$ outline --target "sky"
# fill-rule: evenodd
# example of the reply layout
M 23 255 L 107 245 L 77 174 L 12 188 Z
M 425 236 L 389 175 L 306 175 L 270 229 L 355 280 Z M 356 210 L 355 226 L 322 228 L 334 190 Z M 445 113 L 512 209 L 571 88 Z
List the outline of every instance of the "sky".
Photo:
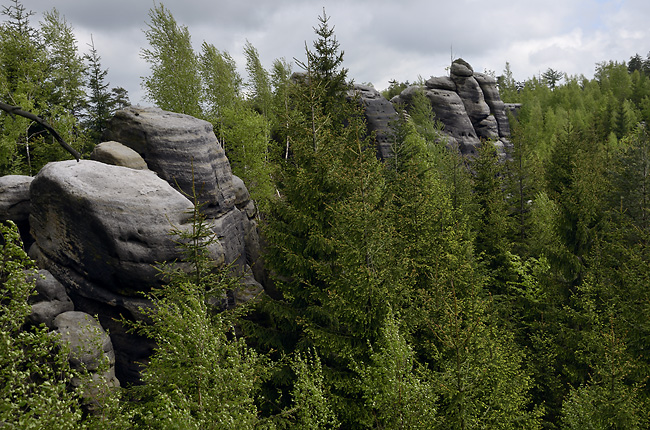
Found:
M 312 47 L 319 15 L 326 11 L 344 54 L 344 66 L 355 83 L 372 83 L 379 91 L 387 88 L 391 79 L 411 82 L 432 76 L 444 76 L 452 59 L 462 58 L 471 64 L 475 71 L 502 74 L 507 61 L 516 80 L 523 80 L 536 76 L 550 68 L 572 75 L 583 75 L 591 79 L 597 63 L 605 61 L 625 61 L 638 52 L 644 59 L 650 50 L 650 2 L 645 0 L 344 0 L 157 0 L 169 9 L 178 23 L 188 28 L 197 53 L 203 40 L 232 55 L 245 78 L 243 48 L 247 40 L 258 50 L 263 65 L 269 69 L 275 59 L 283 58 L 294 63 L 305 58 L 305 46 Z M 132 104 L 150 105 L 141 87 L 142 77 L 149 74 L 149 66 L 141 57 L 141 50 L 149 47 L 144 31 L 148 27 L 150 10 L 154 5 L 154 0 L 21 0 L 23 7 L 36 13 L 30 23 L 37 28 L 42 13 L 55 7 L 74 30 L 81 54 L 87 52 L 92 37 L 111 86 L 120 86 L 128 90 Z M 11 5 L 11 0 L 0 0 L 1 6 Z

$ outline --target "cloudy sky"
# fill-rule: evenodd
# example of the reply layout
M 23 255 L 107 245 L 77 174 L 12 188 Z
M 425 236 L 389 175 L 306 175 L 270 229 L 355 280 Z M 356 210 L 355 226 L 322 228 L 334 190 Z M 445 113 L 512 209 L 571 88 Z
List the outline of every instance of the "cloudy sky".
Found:
M 504 71 L 505 62 L 509 62 L 515 79 L 524 80 L 550 68 L 571 74 L 592 77 L 596 63 L 610 60 L 625 61 L 636 52 L 645 57 L 650 49 L 650 1 L 644 0 L 428 0 L 164 0 L 163 4 L 170 10 L 179 24 L 187 26 L 197 51 L 204 40 L 231 54 L 244 72 L 243 47 L 247 39 L 257 48 L 264 66 L 270 67 L 275 58 L 304 59 L 305 42 L 310 46 L 314 39 L 313 29 L 324 7 L 345 54 L 344 59 L 350 77 L 359 83 L 371 83 L 379 90 L 385 89 L 391 79 L 415 81 L 418 77 L 443 76 L 452 57 L 466 59 L 478 72 L 493 71 L 498 75 Z M 39 13 L 56 7 L 74 29 L 82 52 L 86 52 L 91 36 L 102 59 L 102 66 L 109 69 L 110 85 L 128 89 L 132 103 L 148 104 L 141 89 L 141 78 L 149 73 L 148 66 L 140 57 L 140 51 L 148 46 L 143 30 L 147 28 L 152 0 L 20 0 L 26 9 L 36 12 L 31 23 L 36 26 L 40 18 Z M 10 0 L 0 0 L 0 5 L 10 5 Z

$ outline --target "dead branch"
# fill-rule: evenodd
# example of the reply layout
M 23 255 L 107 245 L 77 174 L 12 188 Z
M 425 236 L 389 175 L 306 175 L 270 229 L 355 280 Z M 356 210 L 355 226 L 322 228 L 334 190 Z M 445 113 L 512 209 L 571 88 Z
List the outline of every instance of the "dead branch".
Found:
M 80 154 L 67 143 L 63 139 L 51 125 L 37 115 L 23 110 L 19 107 L 0 102 L 0 109 L 8 113 L 13 117 L 16 115 L 32 120 L 39 124 L 47 130 L 59 143 L 64 149 L 74 156 L 78 162 L 80 159 Z

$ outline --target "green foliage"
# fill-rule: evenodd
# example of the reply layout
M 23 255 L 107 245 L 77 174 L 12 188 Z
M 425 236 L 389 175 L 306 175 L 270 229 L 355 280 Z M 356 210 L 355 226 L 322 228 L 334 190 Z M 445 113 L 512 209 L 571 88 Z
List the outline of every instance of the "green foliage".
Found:
M 390 100 L 394 97 L 398 95 L 405 89 L 410 85 L 408 81 L 403 82 L 399 82 L 393 79 L 389 81 L 389 86 L 386 90 L 382 91 L 382 96 L 388 100 Z
M 625 345 L 617 334 L 615 329 L 613 320 L 610 320 L 610 327 L 598 332 L 595 339 L 602 347 L 594 367 L 594 373 L 586 384 L 572 389 L 563 405 L 562 414 L 562 423 L 566 429 L 639 429 L 646 428 L 650 422 L 650 416 L 648 412 L 648 400 L 640 393 L 643 387 L 637 384 L 626 383 L 632 364 L 626 356 L 626 350 Z
M 149 16 L 150 20 L 145 35 L 151 47 L 141 51 L 142 58 L 150 65 L 151 75 L 143 78 L 142 85 L 146 92 L 147 97 L 161 108 L 165 110 L 191 115 L 197 117 L 201 117 L 201 78 L 199 72 L 199 62 L 192 48 L 190 34 L 187 27 L 178 24 L 169 10 L 165 8 L 163 4 L 159 4 L 150 9 Z
M 539 428 L 541 412 L 539 408 L 529 409 L 531 380 L 522 367 L 523 355 L 518 349 L 509 333 L 497 327 L 497 321 L 490 318 L 485 302 L 476 296 L 472 286 L 459 285 L 458 293 L 452 282 L 452 289 L 443 296 L 441 319 L 430 322 L 432 331 L 438 341 L 436 350 L 438 366 L 435 375 L 437 393 L 441 398 L 440 414 L 443 419 L 438 428 L 479 428 L 486 425 L 492 428 Z M 467 292 L 462 292 L 461 287 Z
M 202 49 L 199 59 L 200 72 L 203 85 L 202 100 L 204 107 L 204 115 L 217 129 L 217 135 L 227 149 L 228 145 L 227 142 L 223 142 L 224 137 L 220 130 L 220 122 L 226 109 L 234 109 L 238 103 L 242 85 L 241 78 L 236 69 L 236 64 L 230 55 L 226 52 L 221 52 L 213 45 L 203 42 Z
M 55 8 L 44 14 L 44 20 L 41 24 L 41 33 L 48 60 L 47 80 L 45 84 L 50 95 L 49 103 L 59 106 L 68 113 L 74 114 L 79 112 L 86 97 L 83 88 L 84 80 L 84 66 L 82 58 L 78 54 L 77 43 L 72 28 Z
M 133 324 L 134 329 L 154 340 L 157 346 L 143 374 L 144 386 L 132 387 L 132 394 L 138 401 L 132 405 L 136 427 L 149 428 L 217 429 L 242 428 L 253 428 L 258 421 L 254 398 L 262 373 L 263 358 L 250 349 L 234 329 L 235 319 L 243 310 L 218 312 L 208 303 L 221 300 L 236 280 L 228 268 L 217 268 L 212 250 L 217 238 L 200 212 L 199 206 L 195 205 L 189 229 L 177 227 L 172 231 L 183 251 L 183 264 L 168 263 L 161 266 L 161 273 L 167 282 L 161 287 L 152 290 L 147 296 L 153 303 L 152 307 L 141 309 L 151 322 Z
M 290 410 L 290 428 L 304 430 L 336 429 L 340 425 L 331 407 L 328 394 L 325 386 L 322 366 L 319 356 L 312 350 L 302 354 L 298 352 L 294 354 L 291 367 L 297 376 L 291 394 L 293 401 L 293 406 Z
M 362 363 L 359 372 L 366 407 L 372 411 L 374 422 L 373 428 L 382 429 L 433 429 L 439 421 L 437 410 L 438 406 L 430 376 L 417 362 L 415 353 L 399 330 L 398 320 L 390 313 L 384 327 L 367 363 Z
M 85 72 L 87 82 L 86 84 L 90 93 L 85 106 L 85 114 L 84 123 L 88 130 L 89 137 L 93 143 L 99 143 L 102 133 L 106 127 L 108 121 L 116 111 L 124 108 L 129 105 L 128 96 L 125 89 L 118 87 L 109 91 L 109 84 L 106 80 L 108 70 L 102 68 L 99 54 L 95 47 L 91 36 L 90 53 L 84 55 L 84 60 L 89 64 Z
M 46 327 L 28 327 L 27 319 L 31 311 L 28 299 L 34 292 L 34 281 L 27 281 L 27 274 L 33 271 L 33 263 L 24 252 L 16 226 L 9 222 L 0 226 L 2 237 L 2 246 L 0 252 L 0 280 L 2 284 L 0 298 L 0 423 L 16 428 L 33 429 L 52 428 L 71 429 L 82 428 L 82 413 L 80 405 L 80 392 L 71 386 L 72 379 L 79 376 L 70 366 L 68 359 L 68 351 L 60 346 L 56 339 L 49 334 Z
M 479 209 L 476 230 L 475 247 L 477 254 L 485 265 L 488 273 L 491 292 L 495 294 L 503 294 L 503 285 L 511 278 L 508 255 L 511 247 L 509 236 L 510 229 L 506 201 L 503 192 L 503 163 L 499 158 L 496 148 L 492 142 L 485 141 L 480 144 L 477 156 L 472 162 L 472 167 L 475 171 L 473 188 L 475 200 Z

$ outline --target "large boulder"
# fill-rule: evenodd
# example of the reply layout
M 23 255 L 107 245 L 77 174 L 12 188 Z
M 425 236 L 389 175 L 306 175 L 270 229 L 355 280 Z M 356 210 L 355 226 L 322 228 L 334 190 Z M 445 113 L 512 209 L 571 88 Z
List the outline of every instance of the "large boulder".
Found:
M 140 308 L 150 306 L 141 294 L 161 282 L 154 264 L 173 260 L 181 256 L 170 234 L 171 227 L 187 228 L 193 206 L 189 200 L 153 172 L 105 164 L 94 161 L 83 160 L 51 163 L 45 166 L 33 180 L 30 188 L 32 205 L 30 220 L 34 242 L 29 255 L 36 260 L 39 267 L 49 270 L 65 287 L 75 305 L 75 309 L 97 316 L 105 329 L 109 330 L 116 352 L 118 378 L 125 383 L 138 381 L 140 368 L 138 363 L 150 355 L 153 345 L 151 341 L 128 333 L 120 322 L 121 318 L 143 319 Z M 212 250 L 214 260 L 223 262 L 223 253 L 220 244 L 216 243 Z
M 114 293 L 132 296 L 156 283 L 156 270 L 152 265 L 157 262 L 172 260 L 178 257 L 178 250 L 170 235 L 171 226 L 185 226 L 189 221 L 193 204 L 153 172 L 109 165 L 93 161 L 84 160 L 51 163 L 45 166 L 34 179 L 31 185 L 32 212 L 30 217 L 32 233 L 39 256 L 48 261 L 47 266 L 54 266 L 56 270 L 50 270 L 64 285 L 75 285 L 79 276 L 92 283 Z
M 202 210 L 206 215 L 213 216 L 228 212 L 234 207 L 234 193 L 231 168 L 222 147 L 217 140 L 212 126 L 209 122 L 186 115 L 164 111 L 160 109 L 131 106 L 116 113 L 109 123 L 102 138 L 107 141 L 116 141 L 131 148 L 141 155 L 150 169 L 187 195 L 193 195 L 194 188 L 203 206 Z
M 108 164 L 127 167 L 139 170 L 144 170 L 148 168 L 146 163 L 142 157 L 134 150 L 118 142 L 112 141 L 103 142 L 96 145 L 90 156 L 91 160 L 99 161 Z

